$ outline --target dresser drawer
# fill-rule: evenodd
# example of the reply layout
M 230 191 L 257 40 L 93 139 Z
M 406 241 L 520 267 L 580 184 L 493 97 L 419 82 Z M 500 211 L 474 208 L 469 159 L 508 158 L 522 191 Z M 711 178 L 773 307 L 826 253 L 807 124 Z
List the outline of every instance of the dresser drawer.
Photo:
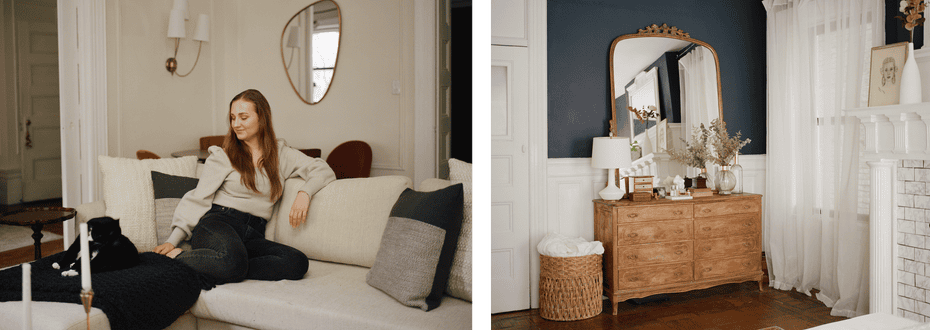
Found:
M 758 235 L 749 235 L 745 236 L 737 236 L 703 240 L 696 240 L 694 243 L 694 255 L 695 259 L 708 259 L 725 257 L 750 253 L 752 252 L 761 251 L 759 239 Z
M 760 228 L 761 222 L 759 213 L 751 214 L 739 214 L 716 218 L 703 218 L 694 220 L 694 225 L 696 229 L 694 235 L 694 239 L 702 239 L 726 237 L 756 234 L 760 233 Z
M 617 223 L 650 221 L 659 220 L 671 220 L 688 219 L 692 218 L 693 206 L 690 204 L 682 205 L 650 206 L 622 207 L 616 209 L 615 220 Z
M 673 242 L 628 246 L 616 247 L 619 268 L 620 267 L 635 267 L 655 264 L 675 262 L 688 261 L 692 260 L 693 248 L 693 241 L 684 241 L 682 242 Z
M 664 242 L 692 240 L 693 224 L 692 220 L 673 220 L 671 221 L 643 222 L 622 224 L 617 226 L 616 244 L 620 246 Z
M 745 213 L 759 213 L 761 210 L 761 201 L 757 199 L 739 199 L 741 200 L 695 204 L 694 205 L 694 217 L 712 217 L 726 215 Z
M 660 285 L 687 282 L 693 280 L 693 271 L 691 262 L 637 268 L 619 269 L 617 272 L 617 289 L 630 289 L 643 288 Z
M 759 254 L 752 254 L 734 258 L 707 260 L 701 260 L 695 261 L 694 280 L 701 280 L 709 278 L 726 276 L 743 274 L 753 272 L 761 271 L 761 258 Z

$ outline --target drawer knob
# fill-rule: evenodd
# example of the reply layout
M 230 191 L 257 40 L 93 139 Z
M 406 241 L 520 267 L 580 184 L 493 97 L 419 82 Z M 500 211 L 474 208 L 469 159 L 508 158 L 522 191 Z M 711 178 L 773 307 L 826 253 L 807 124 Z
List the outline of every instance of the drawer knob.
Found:
M 744 266 L 748 268 L 749 266 L 750 268 L 752 264 L 751 263 L 751 262 L 747 262 L 743 264 Z
M 744 242 L 743 245 L 745 247 L 749 247 L 752 245 L 748 242 Z
M 629 278 L 629 282 L 635 282 L 640 280 L 636 277 L 631 277 L 633 278 Z
M 704 270 L 705 272 L 709 272 L 712 271 L 712 268 L 705 268 Z
M 711 249 L 711 247 L 705 247 L 704 246 L 703 251 L 710 251 Z
M 708 213 L 712 212 L 712 210 L 708 208 L 706 208 L 701 211 L 704 213 Z
M 631 255 L 627 257 L 629 258 L 627 259 L 634 260 L 638 259 L 638 256 L 635 255 Z
M 674 273 L 675 277 L 679 277 L 683 275 L 683 273 L 681 272 L 676 272 Z
M 749 227 L 753 224 L 751 222 L 747 222 L 745 223 L 744 224 L 745 227 Z
M 710 231 L 713 229 L 710 227 L 705 227 L 703 228 L 702 229 L 702 230 L 706 231 Z
M 683 213 L 683 211 L 679 210 L 676 211 L 672 214 L 677 215 L 682 215 Z
M 679 234 L 683 233 L 683 230 L 679 229 L 674 232 L 675 234 Z
M 630 238 L 634 238 L 638 236 L 638 234 L 636 233 L 632 233 L 628 234 L 629 239 Z
M 631 218 L 635 218 L 639 215 L 635 213 L 632 213 L 627 215 L 629 216 L 627 217 Z
M 674 254 L 679 255 L 683 254 L 683 251 L 681 250 L 679 250 Z
M 749 205 L 745 205 L 744 204 L 743 209 L 749 209 L 752 207 Z

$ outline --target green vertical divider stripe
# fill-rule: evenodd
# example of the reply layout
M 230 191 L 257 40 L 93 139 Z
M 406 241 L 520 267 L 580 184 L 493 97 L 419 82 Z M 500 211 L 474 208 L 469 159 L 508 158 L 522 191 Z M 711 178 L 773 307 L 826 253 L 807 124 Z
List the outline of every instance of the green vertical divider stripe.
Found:
M 491 329 L 490 262 L 490 234 L 489 230 L 490 218 L 488 211 L 489 199 L 489 188 L 488 162 L 490 147 L 488 140 L 488 111 L 490 59 L 490 13 L 488 0 L 475 0 L 472 9 L 473 25 L 474 33 L 472 39 L 474 54 L 473 58 L 474 110 L 474 145 L 473 156 L 475 167 L 475 243 L 474 256 L 475 274 L 474 278 L 475 292 L 475 301 L 472 328 L 477 329 Z

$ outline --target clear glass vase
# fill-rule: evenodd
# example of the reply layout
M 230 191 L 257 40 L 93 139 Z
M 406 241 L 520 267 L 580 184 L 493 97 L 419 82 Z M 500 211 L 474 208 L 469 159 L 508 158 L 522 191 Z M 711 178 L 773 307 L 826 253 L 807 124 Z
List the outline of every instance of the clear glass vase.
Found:
M 718 192 L 718 194 L 725 195 L 731 194 L 737 183 L 737 179 L 733 172 L 730 170 L 730 166 L 721 166 L 721 170 L 717 174 L 715 182 Z
M 738 153 L 734 159 L 734 165 L 731 166 L 730 170 L 735 176 L 737 181 L 735 187 L 732 192 L 740 194 L 744 193 L 743 170 L 742 166 L 738 163 Z

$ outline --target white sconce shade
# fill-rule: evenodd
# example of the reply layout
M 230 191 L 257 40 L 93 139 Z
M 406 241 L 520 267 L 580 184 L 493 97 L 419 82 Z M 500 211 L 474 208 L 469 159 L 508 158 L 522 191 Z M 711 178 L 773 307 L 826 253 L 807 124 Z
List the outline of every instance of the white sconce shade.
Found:
M 630 167 L 632 162 L 631 158 L 629 138 L 613 137 L 597 137 L 593 139 L 592 162 L 592 167 L 597 168 L 609 169 L 626 168 Z
M 296 26 L 295 26 L 290 29 L 287 41 L 287 47 L 292 48 L 297 48 L 299 43 L 298 36 L 298 31 Z
M 173 5 L 172 10 L 179 10 L 182 12 L 184 20 L 189 20 L 190 18 L 188 7 L 188 0 L 174 0 L 174 4 Z
M 173 9 L 169 17 L 168 30 L 167 38 L 185 38 L 186 36 L 185 22 L 183 18 L 183 13 L 179 10 Z
M 198 21 L 193 39 L 196 41 L 200 41 L 209 42 L 209 17 L 205 14 L 199 14 Z

